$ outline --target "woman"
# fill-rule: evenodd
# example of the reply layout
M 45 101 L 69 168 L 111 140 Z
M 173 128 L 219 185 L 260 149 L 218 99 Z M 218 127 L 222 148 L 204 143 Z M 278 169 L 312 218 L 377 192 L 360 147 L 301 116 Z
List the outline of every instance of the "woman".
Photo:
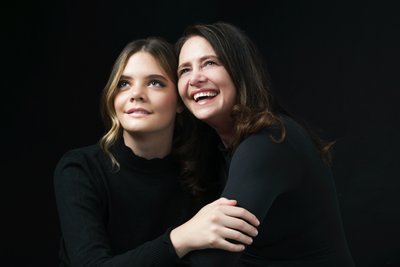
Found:
M 328 163 L 329 159 L 328 146 L 311 135 L 288 115 L 283 113 L 271 95 L 268 77 L 262 61 L 262 57 L 250 39 L 238 28 L 227 23 L 220 22 L 212 24 L 200 24 L 189 26 L 175 45 L 179 58 L 178 71 L 178 89 L 183 102 L 195 117 L 208 124 L 218 135 L 226 157 L 229 170 L 221 196 L 237 200 L 238 204 L 253 213 L 262 222 L 258 228 L 259 234 L 243 252 L 237 253 L 215 250 L 193 252 L 191 256 L 192 266 L 354 266 L 346 241 L 341 219 L 333 178 Z M 171 232 L 172 243 L 175 236 L 181 236 L 178 227 Z
M 249 244 L 257 230 L 249 223 L 256 224 L 257 220 L 253 215 L 239 207 L 235 207 L 236 202 L 228 199 L 220 199 L 204 207 L 190 220 L 184 223 L 188 233 L 179 240 L 183 245 L 176 249 L 170 241 L 170 230 L 182 223 L 193 215 L 199 203 L 193 196 L 194 189 L 188 185 L 185 191 L 182 185 L 187 185 L 196 173 L 184 171 L 185 162 L 191 160 L 190 156 L 182 157 L 187 131 L 183 128 L 185 117 L 184 106 L 180 103 L 176 87 L 176 70 L 177 64 L 172 45 L 159 38 L 148 38 L 131 42 L 123 50 L 114 64 L 109 80 L 103 92 L 101 106 L 107 127 L 107 131 L 98 144 L 72 150 L 65 154 L 59 162 L 55 170 L 55 192 L 62 233 L 62 240 L 60 254 L 62 266 L 179 266 L 184 263 L 179 259 L 192 250 L 212 247 L 234 251 L 243 250 L 243 244 Z M 227 242 L 225 238 L 236 240 L 240 244 Z

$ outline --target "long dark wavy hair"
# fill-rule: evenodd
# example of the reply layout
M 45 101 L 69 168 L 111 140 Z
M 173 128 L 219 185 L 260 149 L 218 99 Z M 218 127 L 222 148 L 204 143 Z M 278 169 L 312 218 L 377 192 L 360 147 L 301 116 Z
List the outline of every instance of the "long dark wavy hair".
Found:
M 193 36 L 199 36 L 205 38 L 213 48 L 218 58 L 224 66 L 229 74 L 237 90 L 237 96 L 236 103 L 231 114 L 234 122 L 235 130 L 235 138 L 229 148 L 232 152 L 247 135 L 257 132 L 265 127 L 273 127 L 278 129 L 280 134 L 270 137 L 276 142 L 282 142 L 285 138 L 286 134 L 286 130 L 280 118 L 280 114 L 284 114 L 293 118 L 293 116 L 277 102 L 271 91 L 271 84 L 269 75 L 262 55 L 254 43 L 242 30 L 231 24 L 224 22 L 218 22 L 211 24 L 196 24 L 188 26 L 185 30 L 183 35 L 175 44 L 175 52 L 179 55 L 181 48 L 188 39 Z M 334 142 L 325 142 L 314 133 L 309 127 L 305 127 L 304 123 L 297 120 L 307 130 L 320 152 L 321 157 L 326 163 L 331 163 L 331 156 L 329 150 Z

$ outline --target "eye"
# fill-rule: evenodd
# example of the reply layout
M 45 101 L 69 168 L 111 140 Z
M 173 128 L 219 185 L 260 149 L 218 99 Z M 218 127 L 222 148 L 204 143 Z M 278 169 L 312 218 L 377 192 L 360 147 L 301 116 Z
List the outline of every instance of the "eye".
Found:
M 208 60 L 204 62 L 205 67 L 206 66 L 210 65 L 214 65 L 217 63 L 211 60 Z
M 129 86 L 130 85 L 128 81 L 126 80 L 120 80 L 117 85 L 117 86 L 119 89 L 123 89 Z
M 159 80 L 155 79 L 150 81 L 149 82 L 149 86 L 152 87 L 165 87 L 165 83 Z
M 183 68 L 178 71 L 178 76 L 180 76 L 188 72 L 190 70 L 187 68 Z

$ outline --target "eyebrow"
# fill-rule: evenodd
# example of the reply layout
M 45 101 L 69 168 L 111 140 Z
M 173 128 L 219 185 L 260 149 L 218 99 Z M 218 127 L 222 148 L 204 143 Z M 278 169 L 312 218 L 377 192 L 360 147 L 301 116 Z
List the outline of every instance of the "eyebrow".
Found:
M 147 75 L 145 78 L 149 80 L 154 79 L 158 79 L 166 81 L 168 80 L 165 76 L 158 74 L 149 74 L 151 75 Z M 121 75 L 120 80 L 132 80 L 132 77 L 130 76 L 125 75 Z
M 122 75 L 121 75 L 119 79 L 120 80 L 131 80 L 131 77 L 130 76 Z
M 156 74 L 152 74 L 145 77 L 148 79 L 158 79 L 167 81 L 168 80 L 164 75 Z
M 211 58 L 217 59 L 219 58 L 215 55 L 204 55 L 206 56 L 201 56 L 203 57 L 199 58 L 198 62 L 199 60 L 200 62 Z M 190 65 L 190 63 L 189 62 L 185 62 L 183 63 L 180 65 L 179 65 L 177 69 L 179 69 L 185 66 Z

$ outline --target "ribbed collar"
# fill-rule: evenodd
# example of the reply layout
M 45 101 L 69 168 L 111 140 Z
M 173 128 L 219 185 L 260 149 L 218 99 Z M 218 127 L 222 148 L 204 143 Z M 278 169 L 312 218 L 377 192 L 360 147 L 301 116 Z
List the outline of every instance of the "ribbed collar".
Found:
M 137 155 L 128 147 L 124 143 L 123 139 L 121 137 L 113 146 L 111 149 L 113 153 L 122 166 L 127 168 L 146 173 L 165 173 L 178 172 L 178 165 L 171 154 L 170 154 L 163 158 L 157 158 L 148 160 Z

